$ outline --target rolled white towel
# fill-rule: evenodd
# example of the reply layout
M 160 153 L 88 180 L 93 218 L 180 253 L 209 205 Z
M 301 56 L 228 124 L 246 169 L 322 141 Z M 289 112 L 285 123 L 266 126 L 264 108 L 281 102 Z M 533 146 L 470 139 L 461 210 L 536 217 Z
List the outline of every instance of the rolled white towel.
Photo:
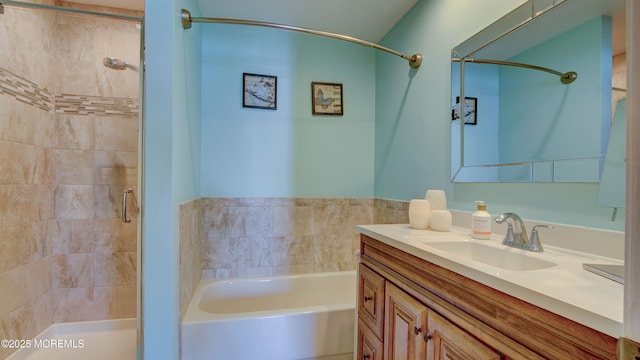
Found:
M 429 227 L 431 211 L 431 207 L 429 201 L 422 199 L 414 199 L 410 201 L 409 210 L 409 215 L 410 227 L 417 229 L 428 229 Z
M 452 215 L 450 211 L 446 210 L 432 210 L 430 217 L 430 225 L 432 230 L 437 231 L 446 232 L 450 230 L 452 223 Z
M 429 201 L 431 206 L 431 210 L 447 210 L 446 197 L 444 190 L 427 190 L 425 197 L 425 199 Z

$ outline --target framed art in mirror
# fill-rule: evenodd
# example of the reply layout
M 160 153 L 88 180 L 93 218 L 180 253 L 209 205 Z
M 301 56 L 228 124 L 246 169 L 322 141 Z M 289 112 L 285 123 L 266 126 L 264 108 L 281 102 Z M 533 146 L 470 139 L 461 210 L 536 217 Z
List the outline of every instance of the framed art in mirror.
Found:
M 464 121 L 465 125 L 477 125 L 477 105 L 478 99 L 474 97 L 466 97 L 463 109 L 464 117 Z M 456 98 L 456 104 L 452 108 L 452 121 L 460 120 L 460 98 L 458 95 Z

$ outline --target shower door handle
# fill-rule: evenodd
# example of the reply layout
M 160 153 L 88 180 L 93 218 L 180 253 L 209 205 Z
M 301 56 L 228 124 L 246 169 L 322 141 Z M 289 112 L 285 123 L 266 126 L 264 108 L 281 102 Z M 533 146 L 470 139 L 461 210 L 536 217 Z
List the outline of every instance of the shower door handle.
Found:
M 122 221 L 125 223 L 130 223 L 132 220 L 132 218 L 129 218 L 127 214 L 127 210 L 128 198 L 129 194 L 132 194 L 132 197 L 133 195 L 135 200 L 135 196 L 133 193 L 133 189 L 131 188 L 126 188 L 123 193 L 122 200 Z

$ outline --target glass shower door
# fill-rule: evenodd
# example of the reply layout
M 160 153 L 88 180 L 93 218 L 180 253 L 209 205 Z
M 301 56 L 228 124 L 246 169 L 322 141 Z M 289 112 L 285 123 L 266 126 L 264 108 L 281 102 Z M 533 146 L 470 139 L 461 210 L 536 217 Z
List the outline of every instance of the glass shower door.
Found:
M 140 71 L 141 16 L 103 16 L 93 11 L 3 1 L 0 17 L 0 294 L 0 338 L 28 340 L 51 327 L 73 322 L 98 321 L 109 326 L 117 323 L 116 328 L 131 326 L 131 359 L 135 358 L 137 298 L 138 238 L 137 221 L 122 223 L 121 193 L 128 188 L 138 192 L 138 153 L 140 118 Z M 131 65 L 121 69 L 104 66 L 106 57 L 121 59 Z M 17 348 L 1 348 L 0 359 L 14 352 Z M 137 212 L 130 207 L 129 218 Z

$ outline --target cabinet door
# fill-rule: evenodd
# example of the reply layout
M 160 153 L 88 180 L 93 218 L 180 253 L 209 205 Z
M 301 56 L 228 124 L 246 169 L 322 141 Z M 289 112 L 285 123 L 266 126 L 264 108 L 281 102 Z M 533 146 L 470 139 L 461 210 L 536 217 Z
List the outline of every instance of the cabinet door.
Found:
M 359 269 L 358 310 L 358 315 L 376 334 L 381 339 L 383 338 L 384 302 L 385 279 L 364 265 L 360 264 Z
M 428 311 L 428 327 L 429 331 L 427 337 L 428 341 L 427 350 L 427 360 L 502 360 L 503 356 L 495 352 L 490 348 L 486 346 L 455 325 L 432 310 Z
M 385 345 L 386 360 L 413 360 L 424 359 L 426 351 L 426 343 L 422 338 L 426 334 L 427 314 L 427 307 L 403 291 L 387 281 L 385 289 L 385 323 L 386 321 L 384 347 Z
M 369 327 L 364 324 L 362 320 L 359 320 L 358 325 L 357 352 L 358 355 L 357 360 L 383 360 L 383 345 L 379 338 L 369 328 Z

